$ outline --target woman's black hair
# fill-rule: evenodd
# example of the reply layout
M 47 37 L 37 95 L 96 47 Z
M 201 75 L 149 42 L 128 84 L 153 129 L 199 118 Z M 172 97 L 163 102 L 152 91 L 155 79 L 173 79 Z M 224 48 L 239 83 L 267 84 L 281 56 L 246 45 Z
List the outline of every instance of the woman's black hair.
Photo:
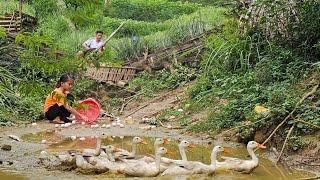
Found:
M 56 84 L 56 88 L 59 88 L 61 85 L 61 83 L 67 82 L 73 79 L 71 75 L 69 74 L 63 74 L 60 78 Z

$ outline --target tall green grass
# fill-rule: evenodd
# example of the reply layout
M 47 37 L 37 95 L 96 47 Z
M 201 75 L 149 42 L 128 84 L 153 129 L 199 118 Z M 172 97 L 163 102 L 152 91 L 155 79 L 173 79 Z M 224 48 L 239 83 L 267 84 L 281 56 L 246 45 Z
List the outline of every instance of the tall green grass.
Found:
M 12 13 L 14 11 L 19 10 L 19 1 L 13 0 L 4 0 L 0 1 L 0 15 L 3 14 L 8 13 Z M 25 13 L 33 16 L 35 15 L 35 11 L 34 8 L 27 3 L 25 2 L 22 9 L 23 13 Z
M 147 46 L 150 53 L 154 50 L 158 48 L 162 48 L 184 42 L 190 39 L 198 36 L 204 32 L 210 30 L 223 24 L 226 18 L 224 14 L 227 10 L 224 8 L 206 7 L 208 8 L 203 8 L 196 12 L 190 15 L 184 15 L 176 19 L 166 21 L 166 23 L 170 24 L 170 28 L 164 31 L 160 31 L 149 35 L 137 38 L 136 37 L 137 41 L 133 41 L 132 38 L 125 38 L 114 40 L 111 43 L 114 48 L 118 54 L 118 59 L 131 59 L 142 55 L 142 54 Z
M 101 28 L 106 29 L 104 28 L 116 29 L 122 22 L 126 21 L 125 25 L 124 25 L 116 35 L 115 38 L 127 37 L 134 36 L 143 36 L 151 34 L 156 32 L 161 31 L 167 30 L 170 26 L 170 22 L 151 22 L 139 21 L 128 19 L 130 20 L 125 19 L 121 19 L 108 17 L 103 17 L 103 21 L 101 24 Z
M 219 6 L 224 5 L 228 5 L 236 2 L 236 0 L 170 0 L 168 1 L 175 2 L 181 2 L 196 3 L 204 5 L 214 5 Z
M 161 21 L 171 19 L 180 16 L 184 14 L 189 14 L 194 12 L 202 6 L 199 4 L 193 3 L 171 2 L 164 0 L 110 0 L 109 8 L 105 11 L 105 15 L 107 16 L 124 19 L 132 19 L 142 21 L 150 21 L 152 22 L 157 21 Z

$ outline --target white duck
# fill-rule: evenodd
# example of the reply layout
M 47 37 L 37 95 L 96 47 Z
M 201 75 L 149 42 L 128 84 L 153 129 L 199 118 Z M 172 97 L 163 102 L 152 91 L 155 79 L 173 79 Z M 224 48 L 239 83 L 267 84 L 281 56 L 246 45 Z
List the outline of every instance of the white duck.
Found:
M 161 160 L 161 156 L 169 153 L 166 148 L 162 147 L 161 147 L 157 149 L 155 155 L 156 161 L 153 163 L 147 163 L 144 161 L 138 161 L 134 163 L 128 163 L 121 173 L 125 174 L 129 176 L 140 177 L 153 177 L 158 175 L 161 171 L 160 166 Z
M 102 146 L 102 152 L 105 152 L 108 157 L 109 158 L 98 156 L 100 157 L 94 157 L 91 159 L 90 160 L 90 164 L 94 165 L 95 168 L 99 170 L 106 170 L 106 169 L 113 173 L 117 173 L 119 171 L 124 169 L 125 168 L 125 164 L 120 162 L 115 162 L 114 155 L 115 152 L 119 152 L 120 150 L 112 145 Z
M 88 148 L 78 151 L 74 151 L 78 154 L 82 155 L 84 157 L 90 157 L 97 156 L 102 155 L 100 154 L 104 152 L 101 151 L 102 143 L 102 139 L 106 139 L 108 141 L 114 141 L 112 137 L 111 136 L 107 136 L 103 135 L 102 137 L 97 137 L 96 145 L 95 149 L 92 149 Z
M 94 166 L 87 161 L 82 155 L 76 155 L 76 166 L 81 169 L 86 170 L 90 170 L 94 169 Z
M 136 157 L 136 159 L 134 160 L 129 159 L 131 160 L 120 159 L 124 162 L 127 163 L 136 163 L 138 161 L 145 161 L 146 163 L 150 163 L 155 162 L 155 158 L 154 155 L 152 155 L 148 154 L 153 157 L 143 156 L 144 157 L 139 156 L 141 157 Z M 162 145 L 169 144 L 169 141 L 167 139 L 163 138 L 156 138 L 154 142 L 154 147 L 155 151 Z M 163 169 L 163 168 L 165 168 L 161 166 L 162 172 L 167 168 Z M 170 161 L 166 159 L 169 159 L 167 158 L 166 158 L 165 161 Z M 161 160 L 162 162 L 162 157 Z
M 155 152 L 161 145 L 165 145 L 170 143 L 169 142 L 166 138 L 156 138 L 154 144 Z
M 126 150 L 122 149 L 120 149 L 120 151 L 115 153 L 114 155 L 116 159 L 120 158 L 131 159 L 135 158 L 137 149 L 137 145 L 140 144 L 147 144 L 142 138 L 138 137 L 133 137 L 132 144 L 132 151 L 130 152 Z
M 185 148 L 192 148 L 196 147 L 196 146 L 187 141 L 183 140 L 179 143 L 178 147 L 181 158 L 181 160 L 177 160 L 171 159 L 164 157 L 161 158 L 161 161 L 166 164 L 169 164 L 175 162 L 183 161 L 187 161 L 187 157 L 186 155 Z
M 96 147 L 95 149 L 83 149 L 81 153 L 82 155 L 82 156 L 86 157 L 99 156 L 101 152 L 101 142 L 102 142 L 101 138 L 97 138 Z
M 57 156 L 61 162 L 61 164 L 66 165 L 73 165 L 75 164 L 76 156 L 75 156 L 76 154 L 72 152 L 68 152 L 70 151 L 62 153 L 61 153 L 57 155 Z
M 181 175 L 200 174 L 207 174 L 212 173 L 215 171 L 216 167 L 216 159 L 219 152 L 221 152 L 225 151 L 223 147 L 219 146 L 215 146 L 212 151 L 211 156 L 211 164 L 209 165 L 199 162 L 195 161 L 190 161 L 178 160 L 174 161 L 168 169 L 162 173 L 162 176 L 167 175 Z
M 250 141 L 247 145 L 247 150 L 250 156 L 251 156 L 251 160 L 244 160 L 236 158 L 226 157 L 221 157 L 226 161 L 221 162 L 217 162 L 217 167 L 225 169 L 228 169 L 242 172 L 249 173 L 250 173 L 258 166 L 259 162 L 258 158 L 257 157 L 254 152 L 255 147 L 256 148 L 261 149 L 267 148 L 265 146 L 254 141 Z

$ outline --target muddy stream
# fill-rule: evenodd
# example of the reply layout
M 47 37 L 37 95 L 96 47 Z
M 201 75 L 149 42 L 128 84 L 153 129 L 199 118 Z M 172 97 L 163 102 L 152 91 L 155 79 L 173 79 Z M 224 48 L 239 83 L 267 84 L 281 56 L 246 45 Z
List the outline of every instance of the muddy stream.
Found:
M 261 180 L 280 179 L 299 179 L 312 177 L 316 176 L 309 172 L 293 169 L 288 170 L 281 166 L 275 166 L 273 162 L 265 158 L 268 154 L 267 150 L 257 152 L 259 159 L 259 166 L 250 174 L 245 174 L 229 171 L 218 171 L 212 176 L 208 177 L 200 175 L 188 177 L 173 177 L 167 176 L 161 177 L 157 177 L 157 179 L 205 179 L 209 178 L 220 179 L 257 179 Z M 80 140 L 78 136 L 74 141 L 67 135 L 63 135 L 64 133 L 53 128 L 46 131 L 42 131 L 38 127 L 38 132 L 26 133 L 20 136 L 24 143 L 40 145 L 40 148 L 35 148 L 34 151 L 29 154 L 25 154 L 25 156 L 29 156 L 35 159 L 39 156 L 40 151 L 44 150 L 55 153 L 70 150 L 80 150 L 86 148 L 90 148 L 95 149 L 97 140 L 97 136 L 82 136 L 86 140 Z M 118 175 L 107 173 L 96 175 L 85 175 L 72 171 L 50 171 L 34 165 L 34 161 L 32 162 L 25 161 L 32 167 L 36 167 L 35 172 L 30 167 L 27 173 L 24 167 L 22 171 L 17 168 L 12 168 L 12 166 L 0 166 L 0 179 L 6 179 L 10 180 L 21 179 L 33 179 L 36 177 L 35 179 L 68 179 L 72 178 L 83 179 L 92 179 L 125 178 L 125 175 Z M 201 141 L 194 139 L 194 143 L 196 143 L 196 147 L 186 149 L 188 160 L 205 162 L 209 164 L 211 151 L 214 145 L 211 141 Z M 109 133 L 110 137 L 106 138 L 104 137 L 102 141 L 102 145 L 106 145 L 111 144 L 117 147 L 130 150 L 131 146 L 132 136 L 113 136 Z M 140 136 L 149 144 L 145 145 L 139 145 L 136 153 L 143 155 L 154 154 L 154 139 L 160 134 L 150 133 L 141 134 Z M 236 143 L 232 143 L 227 145 L 231 151 L 230 156 L 248 159 L 248 155 L 245 146 Z M 169 136 L 170 143 L 163 146 L 175 154 L 165 156 L 174 159 L 180 159 L 180 157 L 177 145 L 178 143 L 177 138 L 181 139 L 185 137 Z M 46 144 L 40 144 L 41 140 L 46 140 Z

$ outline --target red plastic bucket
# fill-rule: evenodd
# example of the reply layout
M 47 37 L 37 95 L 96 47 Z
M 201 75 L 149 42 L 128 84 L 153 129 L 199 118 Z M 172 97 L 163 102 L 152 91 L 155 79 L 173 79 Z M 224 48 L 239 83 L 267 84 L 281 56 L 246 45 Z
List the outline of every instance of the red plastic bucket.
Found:
M 101 107 L 99 103 L 93 99 L 92 98 L 88 98 L 88 99 L 83 100 L 78 103 L 85 106 L 81 108 L 76 109 L 79 113 L 88 117 L 88 122 L 85 123 L 94 123 L 96 121 L 100 114 L 100 111 Z M 80 123 L 84 121 L 78 116 L 75 116 L 77 122 Z

